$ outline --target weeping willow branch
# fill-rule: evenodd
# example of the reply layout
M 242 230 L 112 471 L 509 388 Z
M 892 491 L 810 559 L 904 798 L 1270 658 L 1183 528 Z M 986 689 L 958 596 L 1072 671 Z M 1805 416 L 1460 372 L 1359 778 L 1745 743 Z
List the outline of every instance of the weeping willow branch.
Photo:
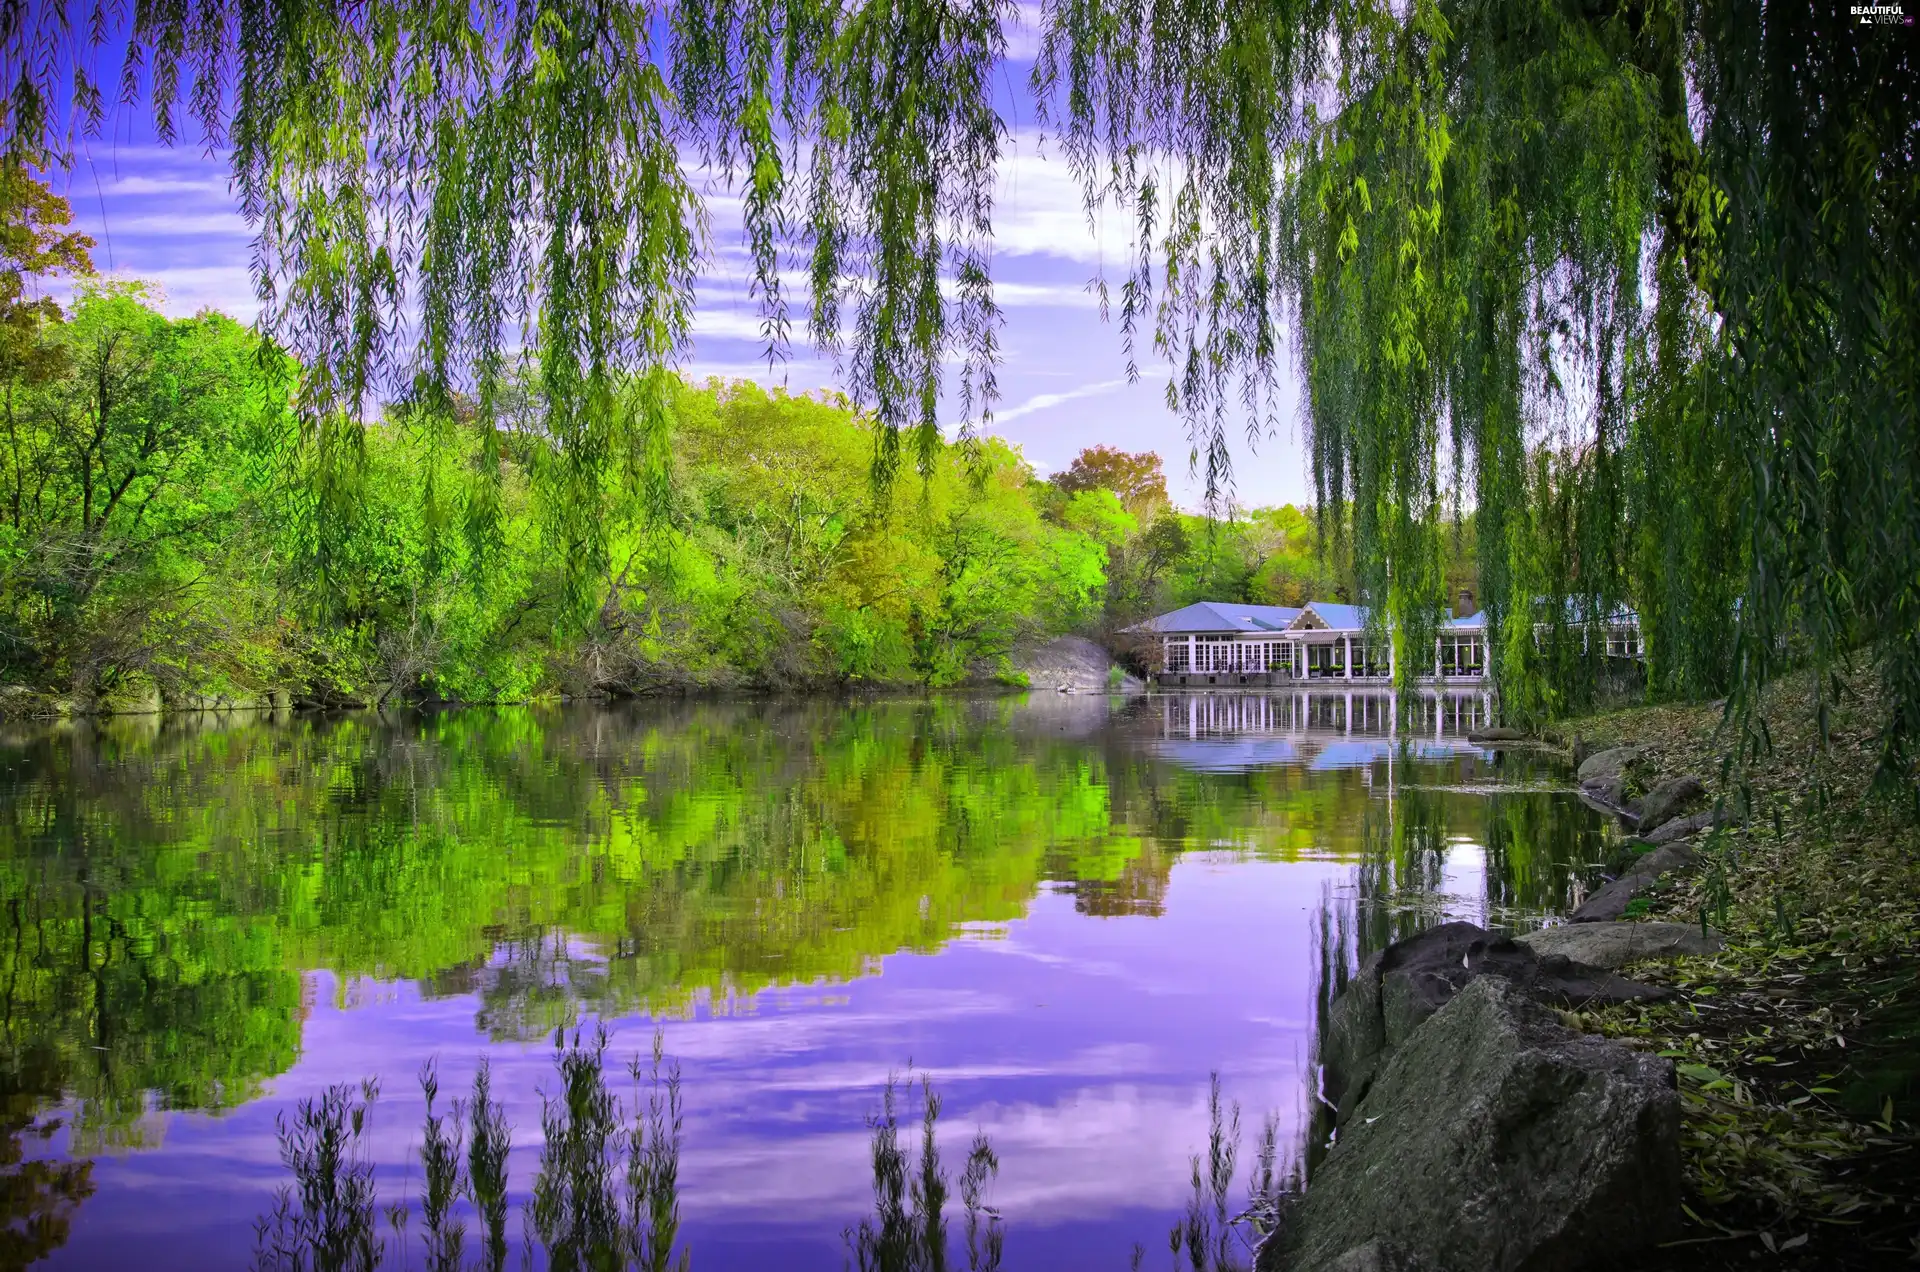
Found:
M 1640 612 L 1655 693 L 1732 696 L 1757 743 L 1756 690 L 1788 667 L 1869 658 L 1881 668 L 1884 769 L 1910 782 L 1920 721 L 1920 421 L 1915 421 L 1920 108 L 1913 41 L 1807 7 L 1751 0 L 1046 0 L 1030 89 L 1094 213 L 1112 206 L 1135 230 L 1117 307 L 1130 372 L 1149 340 L 1214 507 L 1232 495 L 1230 429 L 1263 439 L 1279 427 L 1286 357 L 1304 389 L 1304 432 L 1329 537 L 1348 532 L 1358 587 L 1412 675 L 1444 606 L 1439 549 L 1446 521 L 1470 515 L 1505 708 L 1523 718 L 1576 707 L 1593 691 L 1598 627 L 1625 606 Z M 350 476 L 352 435 L 370 402 L 399 385 L 427 413 L 468 392 L 486 441 L 473 482 L 497 482 L 507 370 L 522 356 L 535 368 L 548 526 L 581 614 L 606 585 L 605 489 L 617 477 L 663 506 L 669 449 L 663 377 L 686 346 L 707 228 L 696 178 L 715 175 L 739 192 L 766 357 L 785 358 L 798 313 L 876 422 L 875 480 L 892 481 L 906 453 L 926 472 L 939 445 L 942 392 L 956 390 L 964 439 L 992 415 L 999 320 L 991 282 L 993 185 L 1008 131 L 994 89 L 1016 15 L 1008 0 L 696 0 L 659 7 L 622 0 L 176 1 L 124 9 L 52 2 L 0 6 L 5 145 L 16 157 L 57 159 L 105 121 L 108 81 L 124 103 L 150 102 L 163 139 L 190 127 L 230 152 L 243 210 L 259 231 L 255 271 L 268 331 L 304 362 L 304 414 Z M 486 498 L 467 532 L 487 542 Z

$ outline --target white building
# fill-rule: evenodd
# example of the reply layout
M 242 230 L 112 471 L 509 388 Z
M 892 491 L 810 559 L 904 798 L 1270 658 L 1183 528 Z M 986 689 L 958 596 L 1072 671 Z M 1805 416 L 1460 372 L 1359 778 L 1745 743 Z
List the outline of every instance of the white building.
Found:
M 1301 608 L 1200 602 L 1144 622 L 1133 630 L 1158 637 L 1162 650 L 1155 682 L 1171 687 L 1219 685 L 1259 686 L 1336 681 L 1351 685 L 1384 685 L 1394 678 L 1393 654 L 1388 642 L 1369 640 L 1364 607 L 1315 601 Z M 1444 620 L 1435 637 L 1431 665 L 1423 659 L 1416 679 L 1433 685 L 1478 685 L 1487 675 L 1486 623 L 1483 612 Z

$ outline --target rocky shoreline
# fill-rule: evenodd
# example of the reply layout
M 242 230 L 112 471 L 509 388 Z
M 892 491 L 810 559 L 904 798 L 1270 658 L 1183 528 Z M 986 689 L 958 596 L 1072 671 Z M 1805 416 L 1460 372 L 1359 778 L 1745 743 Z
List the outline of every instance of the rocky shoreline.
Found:
M 1307 1190 L 1289 1203 L 1257 1263 L 1262 1272 L 1452 1272 L 1614 1266 L 1678 1231 L 1682 1220 L 1680 1106 L 1672 1061 L 1582 1031 L 1578 1013 L 1601 1007 L 1661 1001 L 1673 993 L 1570 958 L 1550 941 L 1515 941 L 1458 921 L 1439 926 L 1375 953 L 1335 1003 L 1321 1045 L 1325 1099 L 1334 1107 L 1335 1139 Z M 1635 924 L 1592 924 L 1581 931 L 1591 947 L 1623 962 L 1654 947 L 1633 940 Z M 1665 932 L 1663 949 L 1701 948 Z
M 377 684 L 358 689 L 318 692 L 310 687 L 187 693 L 163 696 L 154 687 L 89 703 L 16 685 L 0 685 L 0 720 L 52 720 L 128 716 L 371 710 L 387 706 L 428 707 L 498 706 L 571 701 L 605 702 L 619 700 L 608 694 L 566 695 L 504 701 L 420 700 L 396 693 L 391 685 Z M 953 689 L 1074 693 L 1142 693 L 1145 682 L 1121 669 L 1104 647 L 1081 637 L 1064 637 L 1016 650 L 1003 671 L 983 670 Z M 820 684 L 803 690 L 817 694 L 924 692 L 925 686 L 914 681 L 864 684 Z M 662 685 L 657 692 L 630 697 L 670 697 L 709 694 L 754 694 L 752 687 L 716 687 L 677 683 Z
M 1798 968 L 1836 958 L 1895 973 L 1891 981 L 1912 990 L 1916 899 L 1911 812 L 1873 802 L 1862 783 L 1830 782 L 1819 805 L 1785 816 L 1729 817 L 1726 789 L 1710 802 L 1708 783 L 1696 777 L 1720 742 L 1713 708 L 1637 708 L 1540 736 L 1483 736 L 1485 746 L 1546 746 L 1568 755 L 1585 798 L 1635 830 L 1608 864 L 1611 877 L 1561 923 L 1512 941 L 1468 924 L 1443 925 L 1376 952 L 1334 1003 L 1321 1040 L 1324 1094 L 1336 1129 L 1309 1187 L 1284 1206 L 1256 1261 L 1261 1272 L 1479 1272 L 1583 1267 L 1732 1268 L 1763 1256 L 1771 1267 L 1869 1268 L 1920 1255 L 1920 1207 L 1912 1183 L 1918 1140 L 1888 1102 L 1879 1117 L 1846 1117 L 1834 1098 L 1851 1063 L 1838 1027 L 1831 1031 L 1836 1055 L 1804 1047 L 1807 1060 L 1787 1057 L 1807 1018 L 1836 1017 L 1849 998 L 1793 1000 L 1771 971 L 1784 959 Z M 1814 955 L 1789 940 L 1792 921 L 1776 896 L 1771 932 L 1756 901 L 1788 858 L 1834 815 L 1834 784 L 1864 822 L 1898 838 L 1904 850 L 1873 860 L 1898 877 L 1897 901 L 1884 901 L 1904 922 L 1874 936 L 1870 951 L 1851 912 L 1836 925 L 1844 942 Z M 1718 1021 L 1741 1003 L 1725 1034 L 1744 1028 L 1749 1073 L 1728 1065 Z M 1781 776 L 1763 765 L 1748 772 L 1740 794 L 1748 810 Z M 1800 910 L 1858 906 L 1858 894 L 1798 899 Z M 1879 1002 L 1862 1005 L 1850 1026 L 1866 1034 Z
M 1669 872 L 1697 862 L 1688 840 L 1718 824 L 1713 814 L 1686 815 L 1705 795 L 1704 783 L 1688 775 L 1631 790 L 1641 751 L 1623 746 L 1584 756 L 1574 745 L 1582 793 L 1637 827 L 1608 881 L 1560 924 L 1514 941 L 1468 923 L 1445 923 L 1374 953 L 1334 1003 L 1320 1042 L 1323 1099 L 1333 1108 L 1334 1139 L 1309 1188 L 1291 1201 L 1258 1260 L 1262 1272 L 1506 1272 L 1618 1265 L 1676 1235 L 1684 1222 L 1680 1101 L 1673 1060 L 1584 1032 L 1584 1012 L 1671 999 L 1674 991 L 1624 978 L 1612 969 L 1647 960 L 1713 954 L 1723 943 L 1709 927 L 1620 921 L 1635 899 Z M 1481 740 L 1491 746 L 1540 744 L 1505 732 Z

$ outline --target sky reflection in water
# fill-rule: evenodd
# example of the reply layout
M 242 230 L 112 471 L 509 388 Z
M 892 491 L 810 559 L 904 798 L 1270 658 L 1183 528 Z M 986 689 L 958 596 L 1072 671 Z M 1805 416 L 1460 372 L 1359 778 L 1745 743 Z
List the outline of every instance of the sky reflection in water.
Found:
M 1606 832 L 1546 768 L 1465 745 L 1479 699 L 1417 703 L 1402 721 L 1365 701 L 1261 697 L 967 699 L 859 704 L 702 704 L 452 713 L 387 720 L 122 721 L 0 736 L 5 1079 L 16 1118 L 36 1108 L 69 1124 L 28 1154 L 93 1156 L 93 1185 L 51 1267 L 244 1267 L 257 1218 L 282 1182 L 274 1117 L 331 1083 L 382 1078 L 374 1135 L 384 1200 L 418 1200 L 419 1066 L 437 1056 L 445 1092 L 464 1093 L 484 1052 L 516 1132 L 512 1185 L 523 1196 L 538 1166 L 539 1090 L 553 1088 L 551 1028 L 586 1014 L 607 1018 L 619 1059 L 646 1051 L 657 1019 L 686 1073 L 685 1232 L 697 1269 L 843 1266 L 841 1235 L 870 1205 L 865 1122 L 887 1077 L 911 1064 L 932 1075 L 945 1102 L 943 1147 L 955 1168 L 974 1129 L 986 1129 L 1004 1164 L 991 1198 L 1008 1219 L 1007 1267 L 1122 1267 L 1135 1240 L 1159 1250 L 1188 1193 L 1188 1155 L 1205 1147 L 1208 1071 L 1246 1111 L 1248 1141 L 1269 1109 L 1295 1137 L 1304 1125 L 1324 907 L 1371 903 L 1377 923 L 1347 924 L 1362 946 L 1443 914 L 1524 925 L 1580 888 Z

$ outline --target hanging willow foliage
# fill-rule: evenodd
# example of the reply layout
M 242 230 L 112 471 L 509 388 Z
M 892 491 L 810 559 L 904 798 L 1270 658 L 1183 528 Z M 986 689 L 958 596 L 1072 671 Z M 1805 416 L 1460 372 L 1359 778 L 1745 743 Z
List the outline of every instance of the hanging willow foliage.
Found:
M 1873 659 L 1882 675 L 1887 771 L 1909 774 L 1920 729 L 1920 421 L 1915 421 L 1916 85 L 1914 43 L 1901 28 L 1752 0 L 1047 0 L 1031 89 L 1094 208 L 1116 205 L 1137 229 L 1118 309 L 1129 356 L 1149 331 L 1212 493 L 1230 485 L 1228 430 L 1276 428 L 1283 350 L 1296 354 L 1321 513 L 1353 534 L 1357 578 L 1406 675 L 1417 673 L 1442 611 L 1441 534 L 1470 507 L 1503 702 L 1523 718 L 1576 706 L 1593 685 L 1608 617 L 1636 608 L 1656 692 L 1695 696 L 1758 688 L 1787 665 Z M 190 116 L 209 142 L 229 144 L 246 213 L 260 231 L 256 273 L 269 332 L 301 357 L 326 480 L 347 491 L 368 394 L 402 389 L 431 411 L 458 389 L 475 393 L 486 429 L 510 354 L 531 351 L 554 453 L 547 507 L 585 607 L 605 570 L 601 490 L 616 470 L 660 501 L 667 465 L 661 377 L 685 345 L 706 230 L 695 165 L 738 190 L 769 358 L 783 357 L 803 284 L 806 326 L 877 420 L 876 479 L 892 478 L 907 440 L 923 468 L 936 448 L 943 363 L 958 356 L 965 431 L 991 415 L 999 320 L 989 276 L 993 185 L 1007 131 L 992 92 L 1016 9 L 1006 0 L 529 0 L 167 0 L 0 6 L 7 144 L 19 156 L 58 155 L 104 118 L 103 51 L 126 41 L 120 96 L 151 100 L 163 138 Z

